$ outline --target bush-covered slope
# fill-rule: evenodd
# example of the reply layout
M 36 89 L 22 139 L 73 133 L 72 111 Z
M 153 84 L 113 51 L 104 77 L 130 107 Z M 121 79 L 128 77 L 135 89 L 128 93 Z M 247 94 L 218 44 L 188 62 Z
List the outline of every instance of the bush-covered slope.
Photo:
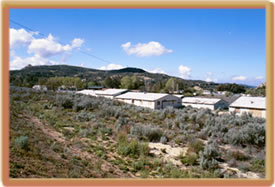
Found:
M 103 98 L 71 94 L 59 94 L 55 92 L 38 92 L 25 88 L 11 87 L 10 92 L 10 177 L 17 178 L 45 177 L 68 178 L 76 177 L 101 178 L 110 178 L 119 177 L 126 178 L 143 177 L 166 178 L 201 178 L 212 177 L 216 178 L 235 177 L 264 177 L 265 163 L 265 120 L 261 118 L 254 118 L 247 114 L 240 116 L 232 114 L 218 114 L 209 110 L 186 107 L 182 109 L 175 109 L 169 108 L 157 111 L 134 106 Z M 178 156 L 172 158 L 167 147 L 183 150 Z M 153 149 L 151 145 L 166 147 L 159 150 Z

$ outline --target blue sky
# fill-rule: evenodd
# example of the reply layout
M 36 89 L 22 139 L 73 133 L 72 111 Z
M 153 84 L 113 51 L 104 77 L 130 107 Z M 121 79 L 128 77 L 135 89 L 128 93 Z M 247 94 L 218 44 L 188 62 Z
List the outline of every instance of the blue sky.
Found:
M 30 28 L 32 31 L 10 22 L 10 69 L 19 69 L 29 64 L 35 65 L 56 64 L 66 64 L 99 69 L 111 69 L 125 67 L 139 67 L 151 72 L 160 72 L 188 79 L 204 80 L 218 82 L 233 82 L 252 85 L 258 85 L 265 82 L 265 9 L 259 9 L 130 9 L 22 9 L 10 9 L 10 19 Z M 90 53 L 107 61 L 102 61 L 82 53 Z

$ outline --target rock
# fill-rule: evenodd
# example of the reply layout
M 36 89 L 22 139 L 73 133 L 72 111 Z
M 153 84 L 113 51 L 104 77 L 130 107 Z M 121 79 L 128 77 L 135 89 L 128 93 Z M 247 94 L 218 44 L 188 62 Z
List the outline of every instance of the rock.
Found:
M 170 162 L 177 166 L 181 166 L 183 164 L 178 160 L 176 160 L 180 155 L 185 156 L 187 152 L 188 148 L 187 147 L 183 148 L 179 147 L 171 147 L 170 145 L 166 145 L 161 143 L 149 143 L 148 145 L 150 149 L 150 153 L 153 154 L 158 157 L 163 157 L 164 161 Z
M 72 127 L 64 127 L 65 130 L 67 130 L 72 133 L 74 130 L 74 128 Z

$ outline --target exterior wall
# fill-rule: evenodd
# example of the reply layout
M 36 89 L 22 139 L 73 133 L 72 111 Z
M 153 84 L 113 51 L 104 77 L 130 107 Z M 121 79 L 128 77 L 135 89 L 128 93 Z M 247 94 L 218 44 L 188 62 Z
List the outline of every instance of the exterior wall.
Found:
M 115 96 L 103 95 L 102 95 L 96 94 L 96 97 L 103 97 L 111 99 L 115 98 L 113 97 Z
M 155 101 L 148 101 L 132 99 L 117 99 L 117 100 L 130 104 L 134 104 L 134 105 L 148 108 L 155 109 L 160 109 L 165 108 L 169 106 L 176 107 L 181 106 L 181 99 L 179 98 L 175 98 L 168 100 L 169 99 L 165 97 Z
M 185 106 L 189 106 L 189 105 L 195 108 L 207 108 L 212 110 L 216 109 L 214 107 L 214 105 L 208 105 L 202 104 L 198 104 L 184 103 L 185 102 L 181 103 Z
M 153 101 L 135 100 L 136 99 L 118 99 L 116 100 L 121 101 L 129 104 L 133 104 L 137 106 L 144 107 L 148 108 L 155 109 L 155 102 Z
M 235 112 L 239 115 L 240 115 L 245 112 L 247 113 L 251 113 L 253 115 L 251 116 L 258 117 L 266 118 L 266 111 L 261 109 L 253 109 L 243 108 L 239 108 L 229 107 L 229 111 L 231 112 Z

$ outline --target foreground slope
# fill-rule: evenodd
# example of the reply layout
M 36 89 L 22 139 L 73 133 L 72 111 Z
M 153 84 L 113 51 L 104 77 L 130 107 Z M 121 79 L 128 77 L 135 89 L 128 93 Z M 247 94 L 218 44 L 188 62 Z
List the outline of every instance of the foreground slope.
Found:
M 25 88 L 11 87 L 10 92 L 10 178 L 82 178 L 131 178 L 142 177 L 165 178 L 223 178 L 227 177 L 234 178 L 260 178 L 265 176 L 265 120 L 261 118 L 255 118 L 246 114 L 239 117 L 232 114 L 219 115 L 209 110 L 188 107 L 181 109 L 167 109 L 155 111 L 130 105 L 107 99 L 70 94 L 60 94 L 53 92 L 38 92 Z

